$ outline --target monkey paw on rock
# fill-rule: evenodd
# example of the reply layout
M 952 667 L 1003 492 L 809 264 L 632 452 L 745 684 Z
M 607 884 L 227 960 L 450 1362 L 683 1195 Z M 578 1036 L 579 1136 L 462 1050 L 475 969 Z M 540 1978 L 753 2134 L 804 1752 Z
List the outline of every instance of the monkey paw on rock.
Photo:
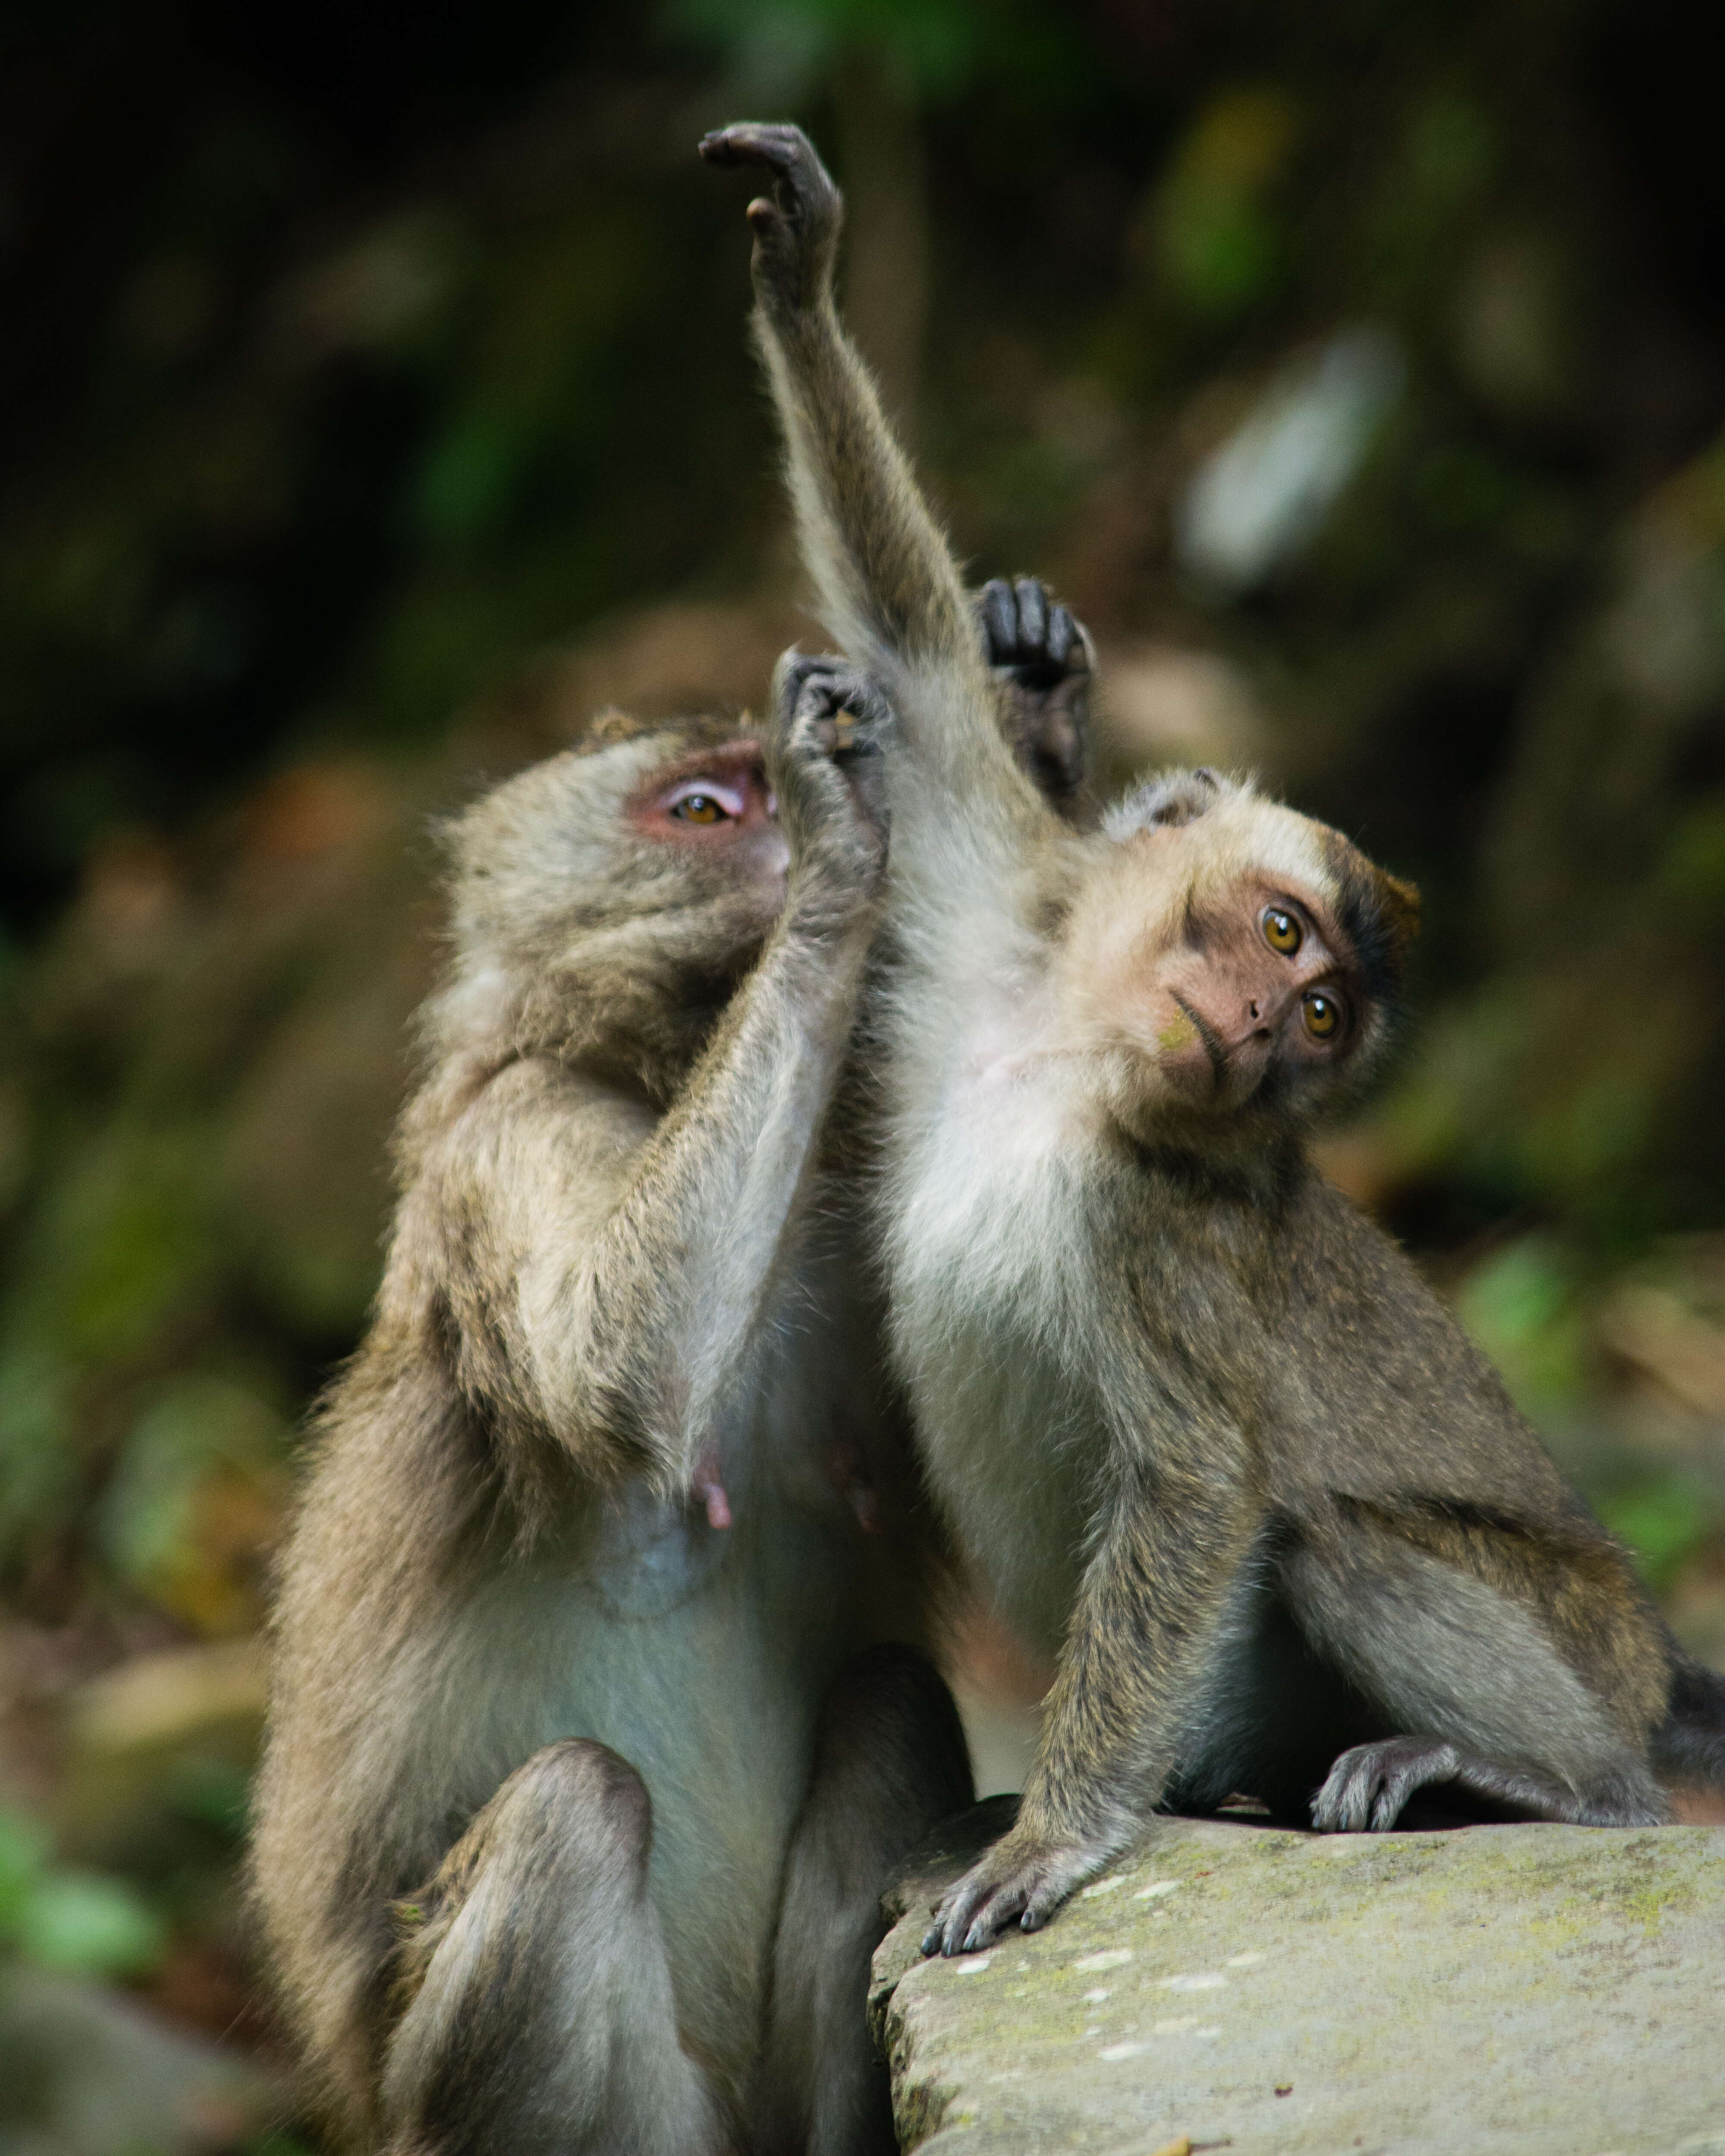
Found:
M 698 146 L 705 161 L 721 167 L 758 167 L 773 174 L 772 194 L 752 199 L 746 213 L 756 238 L 752 267 L 761 295 L 793 311 L 816 302 L 829 291 L 843 214 L 842 198 L 810 142 L 799 128 L 789 124 L 740 123 L 706 135 Z
M 979 1950 L 1014 1922 L 1024 1932 L 1040 1928 L 1072 1893 L 1106 1861 L 1108 1852 L 1086 1845 L 1048 1843 L 1014 1830 L 997 1843 L 934 1907 L 934 1921 L 922 1941 L 923 1953 L 949 1956 Z

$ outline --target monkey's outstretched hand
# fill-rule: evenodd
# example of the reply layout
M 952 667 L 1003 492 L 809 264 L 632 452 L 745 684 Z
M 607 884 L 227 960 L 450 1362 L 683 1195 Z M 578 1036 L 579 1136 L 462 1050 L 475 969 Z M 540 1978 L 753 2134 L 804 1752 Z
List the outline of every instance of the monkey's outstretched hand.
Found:
M 891 705 L 865 670 L 833 656 L 805 654 L 792 648 L 778 662 L 773 691 L 774 716 L 767 746 L 767 774 L 792 853 L 793 872 L 830 879 L 837 898 L 866 902 L 878 896 L 884 877 L 888 834 L 882 746 L 896 723 Z
M 1093 670 L 1093 654 L 1088 633 L 1065 605 L 1053 600 L 1043 583 L 1033 578 L 991 579 L 977 596 L 976 602 L 990 666 L 1010 669 L 1028 689 L 1048 691 L 1070 680 L 1086 679 Z
M 790 124 L 740 123 L 706 136 L 699 146 L 701 156 L 712 165 L 761 167 L 773 176 L 772 192 L 751 201 L 746 213 L 755 236 L 752 269 L 758 295 L 783 311 L 795 313 L 829 297 L 843 216 L 843 198 L 803 131 Z
M 991 579 L 975 597 L 974 603 L 988 664 L 1004 689 L 1016 752 L 1045 796 L 1064 812 L 1084 784 L 1088 766 L 1089 702 L 1095 668 L 1094 649 L 1088 633 L 1065 606 L 1053 600 L 1040 580 L 1031 578 Z
M 999 1840 L 934 1907 L 934 1921 L 921 1942 L 923 1953 L 950 1956 L 978 1951 L 1015 1922 L 1023 1931 L 1038 1930 L 1086 1879 L 1099 1869 L 1109 1852 L 1084 1845 L 1047 1843 L 1016 1827 Z

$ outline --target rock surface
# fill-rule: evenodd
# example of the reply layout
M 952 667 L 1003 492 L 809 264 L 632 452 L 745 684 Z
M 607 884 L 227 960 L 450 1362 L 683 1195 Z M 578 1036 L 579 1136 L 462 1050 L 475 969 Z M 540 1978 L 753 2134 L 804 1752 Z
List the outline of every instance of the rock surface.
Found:
M 1148 1846 L 1092 1886 L 1044 1933 L 1009 1935 L 987 1953 L 947 1962 L 921 1960 L 917 1943 L 933 1893 L 959 1869 L 954 1851 L 929 1855 L 896 1897 L 904 1914 L 877 1953 L 870 2012 L 891 2068 L 903 2148 L 957 2156 L 1081 2149 L 1106 2156 L 1178 2156 L 1223 2148 L 1240 2156 L 1725 2156 L 1725 1829 L 1685 1825 L 1618 1833 L 1544 1825 L 1478 1826 L 1463 1831 L 1322 1837 L 1221 1823 L 1168 1820 Z

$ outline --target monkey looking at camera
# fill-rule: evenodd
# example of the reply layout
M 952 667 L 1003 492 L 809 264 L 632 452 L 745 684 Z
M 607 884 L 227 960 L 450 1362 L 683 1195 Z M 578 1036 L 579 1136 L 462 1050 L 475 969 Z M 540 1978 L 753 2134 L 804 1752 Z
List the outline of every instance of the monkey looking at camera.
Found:
M 1669 1816 L 1656 1774 L 1725 1774 L 1725 1689 L 1669 1640 L 1621 1550 L 1568 1487 L 1494 1375 L 1404 1258 L 1312 1169 L 1303 1136 L 1316 1111 L 1360 1081 L 1384 1040 L 1418 901 L 1336 833 L 1208 771 L 1178 773 L 1133 791 L 1089 834 L 1063 827 L 1002 747 L 956 571 L 837 318 L 831 289 L 841 203 L 814 151 L 794 127 L 745 126 L 707 138 L 706 157 L 769 173 L 773 194 L 751 203 L 757 331 L 787 440 L 789 489 L 827 629 L 880 680 L 897 721 L 883 730 L 892 823 L 883 1238 L 893 1340 L 937 1495 L 1002 1615 L 1059 1663 L 1018 1825 L 945 1897 L 927 1947 L 972 1950 L 1015 1919 L 1029 1929 L 1140 1834 L 1158 1806 L 1212 1806 L 1238 1789 L 1327 1830 L 1388 1829 L 1414 1790 L 1447 1783 L 1514 1815 L 1625 1825 Z
M 454 825 L 453 963 L 422 1024 L 427 1073 L 398 1134 L 399 1206 L 372 1332 L 323 1408 L 303 1504 L 281 1569 L 269 1746 L 259 1788 L 253 1878 L 264 1933 L 309 2062 L 350 2133 L 396 2151 L 886 2151 L 895 2143 L 863 2010 L 881 1884 L 904 1847 L 973 1794 L 963 1739 L 949 1697 L 912 1640 L 937 1554 L 906 1512 L 903 1443 L 862 1266 L 841 1130 L 823 1138 L 876 921 L 884 839 L 868 759 L 843 751 L 847 703 L 867 704 L 854 669 L 798 658 L 783 669 L 768 726 L 701 719 L 644 729 L 610 713 L 576 747 L 503 783 Z M 1067 621 L 1060 662 L 1021 633 L 992 654 L 997 715 L 1014 751 L 1072 797 L 1081 768 L 1085 647 Z

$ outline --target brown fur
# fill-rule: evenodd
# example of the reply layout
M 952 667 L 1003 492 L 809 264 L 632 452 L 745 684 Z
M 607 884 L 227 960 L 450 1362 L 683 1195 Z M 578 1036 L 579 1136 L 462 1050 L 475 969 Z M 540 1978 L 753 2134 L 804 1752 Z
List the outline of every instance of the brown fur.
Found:
M 361 2141 L 407 2150 L 718 2150 L 747 2144 L 750 2076 L 788 2014 L 802 2016 L 800 2105 L 824 2118 L 822 2149 L 886 2148 L 855 1958 L 896 1852 L 970 1789 L 945 1693 L 911 1653 L 870 1677 L 875 1756 L 823 1777 L 821 1723 L 858 1695 L 844 1667 L 875 1629 L 916 1633 L 932 1547 L 905 1510 L 912 1494 L 845 1188 L 818 1154 L 874 929 L 882 839 L 801 705 L 762 732 L 701 719 L 644 732 L 608 714 L 581 746 L 499 787 L 452 827 L 454 943 L 447 983 L 424 1016 L 424 1076 L 398 1136 L 400 1204 L 372 1332 L 321 1412 L 302 1507 L 280 1570 L 270 1739 L 258 1794 L 255 1897 L 291 2016 L 331 2111 Z M 710 831 L 679 825 L 666 803 L 701 774 L 748 804 Z M 837 1957 L 819 2000 L 773 2007 L 775 1957 L 803 1971 Z M 788 1866 L 801 1883 L 781 1922 Z
M 943 1565 L 883 1371 L 879 1301 L 854 1249 L 859 1086 L 839 1070 L 872 928 L 881 839 L 831 760 L 834 724 L 793 708 L 819 662 L 788 667 L 775 727 L 701 718 L 648 727 L 606 710 L 576 747 L 496 788 L 451 825 L 453 944 L 447 982 L 422 1016 L 423 1079 L 397 1134 L 399 1207 L 372 1331 L 319 1414 L 302 1508 L 281 1568 L 270 1737 L 259 1794 L 254 1882 L 264 1933 L 311 2068 L 338 2119 L 405 2150 L 506 2146 L 708 2148 L 773 2112 L 775 2149 L 802 2120 L 819 2149 L 891 2146 L 861 2011 L 878 1885 L 896 1849 L 970 1786 L 949 1701 L 915 1657 L 844 1662 L 871 1637 L 917 1636 Z M 1036 759 L 1052 711 L 1068 799 L 1081 778 L 1087 645 L 1052 652 L 1015 630 L 990 688 L 1016 754 Z M 741 791 L 742 823 L 680 831 L 662 813 L 668 789 L 704 775 Z M 574 2025 L 614 2031 L 629 2067 L 569 2038 Z M 734 1525 L 716 1530 L 701 1517 L 716 1489 L 734 1505 Z
M 894 827 L 891 912 L 901 953 L 887 1009 L 889 1113 L 884 1231 L 895 1342 L 936 1486 L 962 1544 L 1010 1623 L 1060 1662 L 1019 1825 L 947 1897 L 930 1943 L 974 1948 L 1012 1919 L 1036 1924 L 1170 1801 L 1212 1804 L 1238 1787 L 1327 1827 L 1388 1826 L 1420 1785 L 1440 1781 L 1516 1815 L 1640 1824 L 1669 1815 L 1651 1769 L 1686 1668 L 1619 1548 L 1567 1487 L 1499 1383 L 1399 1252 L 1321 1181 L 1302 1150 L 1307 1121 L 1368 1068 L 1384 1035 L 1418 897 L 1332 833 L 1210 773 L 1176 774 L 1131 795 L 1089 836 L 1062 829 L 999 746 L 952 562 L 838 321 L 829 288 L 840 204 L 797 130 L 746 126 L 708 139 L 706 155 L 770 173 L 774 192 L 752 203 L 757 331 L 786 431 L 791 493 L 829 628 L 879 679 L 898 716 L 886 747 Z M 1291 912 L 1301 931 L 1288 954 L 1270 946 L 1267 906 Z M 1341 1005 L 1348 1023 L 1322 1040 L 1305 1023 Z

